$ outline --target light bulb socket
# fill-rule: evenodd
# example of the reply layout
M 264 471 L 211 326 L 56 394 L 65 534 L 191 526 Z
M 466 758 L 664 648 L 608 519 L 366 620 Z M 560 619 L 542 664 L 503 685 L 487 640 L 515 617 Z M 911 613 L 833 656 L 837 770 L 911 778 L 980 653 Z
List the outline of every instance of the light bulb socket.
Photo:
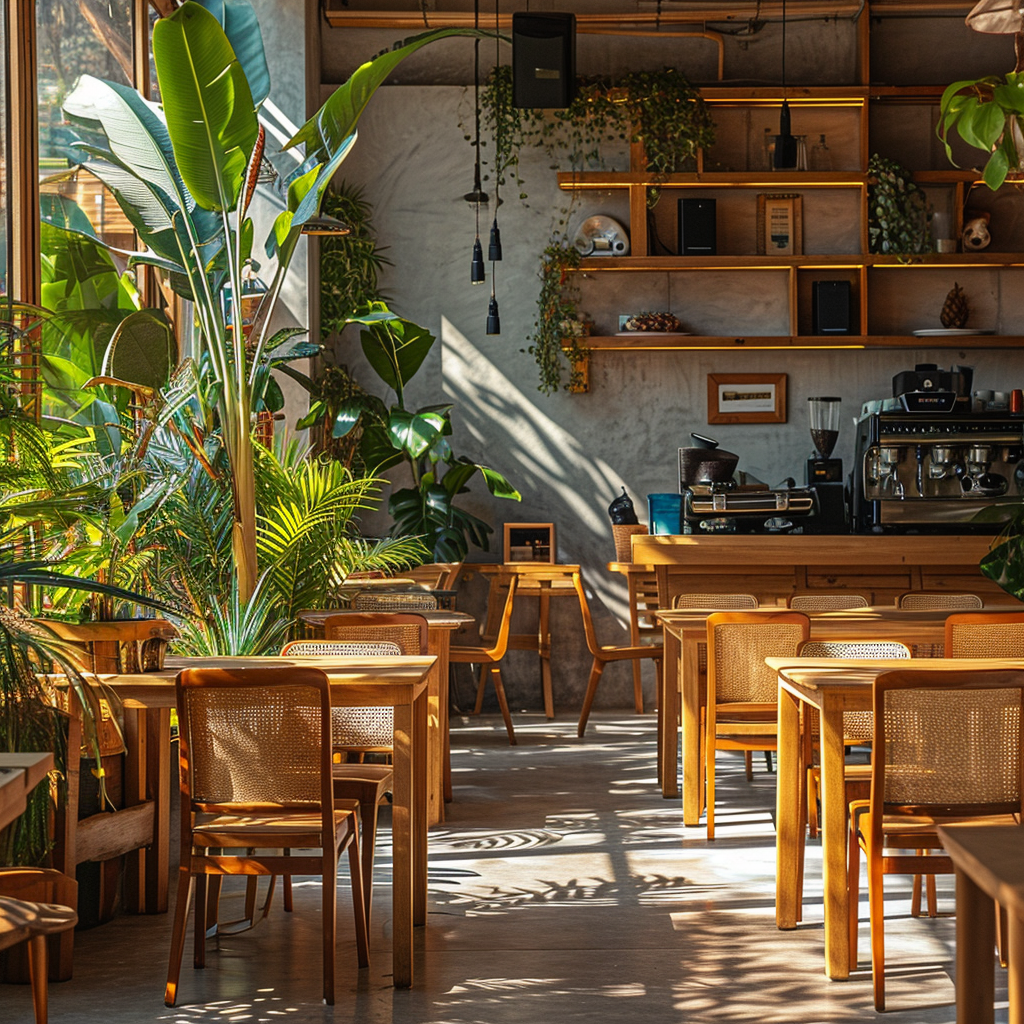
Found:
M 488 258 L 491 262 L 502 261 L 502 252 L 500 231 L 495 217 L 492 223 L 489 240 Z
M 791 133 L 791 115 L 788 102 L 784 100 L 780 112 L 780 132 L 775 138 L 773 165 L 776 170 L 792 170 L 797 168 L 798 158 L 797 138 Z
M 486 325 L 486 335 L 499 335 L 501 332 L 499 312 L 496 299 L 493 295 L 490 299 Z
M 479 284 L 485 282 L 485 266 L 483 258 L 482 245 L 478 236 L 474 243 L 473 247 L 471 269 L 471 284 Z

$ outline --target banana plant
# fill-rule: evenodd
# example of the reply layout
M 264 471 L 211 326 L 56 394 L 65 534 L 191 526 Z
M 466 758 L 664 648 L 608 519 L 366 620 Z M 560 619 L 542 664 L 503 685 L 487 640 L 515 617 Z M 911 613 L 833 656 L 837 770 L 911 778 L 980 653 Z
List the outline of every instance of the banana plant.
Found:
M 222 303 L 222 291 L 242 295 L 242 267 L 251 256 L 254 230 L 248 212 L 264 150 L 265 135 L 258 111 L 269 94 L 270 78 L 256 15 L 247 0 L 189 0 L 153 26 L 153 54 L 162 102 L 159 106 L 125 86 L 84 75 L 63 108 L 81 138 L 76 148 L 85 166 L 109 187 L 146 248 L 129 256 L 129 265 L 150 264 L 168 274 L 172 288 L 193 303 L 201 353 L 215 377 L 216 408 L 230 465 L 233 515 L 232 548 L 242 604 L 254 593 L 258 579 L 254 452 L 251 434 L 264 351 L 279 347 L 282 339 L 269 333 L 272 313 L 306 221 L 317 214 L 327 185 L 355 143 L 357 122 L 373 93 L 404 58 L 431 42 L 452 35 L 487 36 L 475 29 L 440 29 L 417 35 L 359 67 L 284 147 L 306 146 L 304 161 L 284 180 L 286 207 L 277 217 L 264 247 L 277 264 L 247 345 L 240 321 L 240 303 Z
M 468 492 L 467 483 L 479 471 L 493 496 L 519 501 L 521 494 L 498 471 L 454 454 L 450 445 L 452 404 L 429 405 L 414 411 L 405 406 L 405 386 L 420 368 L 436 340 L 428 330 L 391 312 L 383 302 L 371 302 L 365 313 L 348 321 L 362 324 L 361 345 L 368 362 L 382 382 L 395 393 L 396 403 L 389 408 L 381 398 L 368 394 L 356 394 L 341 405 L 333 426 L 334 437 L 345 437 L 358 426 L 362 428 L 358 451 L 366 467 L 377 475 L 399 464 L 408 466 L 414 485 L 393 491 L 387 507 L 394 520 L 392 535 L 419 535 L 436 561 L 461 561 L 466 557 L 470 542 L 487 551 L 491 526 L 455 504 L 457 496 Z M 315 402 L 303 423 L 311 425 L 325 414 L 324 404 Z

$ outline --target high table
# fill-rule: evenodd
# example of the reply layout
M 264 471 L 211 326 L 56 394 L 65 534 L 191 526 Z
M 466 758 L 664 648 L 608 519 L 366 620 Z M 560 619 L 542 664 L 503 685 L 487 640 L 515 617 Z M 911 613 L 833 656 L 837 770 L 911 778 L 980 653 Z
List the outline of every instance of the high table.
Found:
M 317 667 L 330 678 L 332 704 L 343 706 L 382 706 L 394 708 L 394 783 L 392 813 L 393 869 L 393 966 L 395 987 L 409 987 L 413 982 L 412 927 L 426 923 L 427 845 L 426 792 L 427 675 L 437 665 L 434 656 L 348 657 L 306 657 L 170 658 L 164 670 L 144 673 L 94 676 L 118 696 L 127 710 L 137 708 L 142 719 L 154 714 L 160 727 L 144 722 L 140 733 L 149 740 L 129 745 L 125 768 L 126 775 L 141 780 L 142 790 L 153 802 L 154 831 L 151 852 L 146 861 L 147 887 L 162 904 L 157 909 L 166 910 L 169 867 L 168 853 L 170 832 L 169 711 L 175 704 L 174 680 L 178 670 L 189 667 L 248 668 L 295 666 Z
M 776 920 L 780 930 L 797 927 L 800 878 L 800 847 L 804 840 L 804 822 L 800 798 L 804 768 L 800 730 L 800 703 L 816 708 L 820 714 L 821 830 L 823 862 L 825 971 L 831 979 L 846 979 L 850 971 L 849 922 L 847 863 L 843 712 L 872 709 L 872 684 L 882 672 L 920 668 L 955 673 L 981 669 L 1024 671 L 1024 660 L 944 658 L 894 660 L 766 658 L 767 665 L 778 673 L 778 745 L 776 829 L 777 835 L 777 877 Z
M 683 815 L 686 826 L 698 825 L 703 804 L 700 722 L 701 701 L 699 663 L 699 650 L 706 642 L 706 618 L 712 611 L 677 610 L 656 612 L 657 617 L 663 624 L 665 649 L 658 705 L 658 771 L 663 797 L 678 796 L 678 723 L 682 704 Z M 940 644 L 944 642 L 944 630 L 949 611 L 911 611 L 885 605 L 851 610 L 807 613 L 811 621 L 811 637 L 817 639 L 880 639 L 899 640 L 907 643 Z
M 29 752 L 25 753 L 0 753 L 0 831 L 26 811 L 28 794 L 42 781 L 53 767 L 53 755 L 49 752 Z
M 425 617 L 428 625 L 428 654 L 437 659 L 427 678 L 427 821 L 430 826 L 444 819 L 444 802 L 452 800 L 449 724 L 449 654 L 451 633 L 464 625 L 476 621 L 469 614 L 451 610 L 427 610 L 412 612 Z M 309 628 L 312 636 L 322 636 L 324 622 L 328 617 L 350 614 L 367 614 L 348 608 L 301 611 L 296 617 Z
M 951 825 L 939 827 L 938 833 L 953 862 L 956 874 L 956 990 L 957 1020 L 963 1024 L 991 1024 L 994 1020 L 994 969 L 992 952 L 995 929 L 993 900 L 1007 911 L 1008 935 L 1004 937 L 1008 955 L 1009 1024 L 1024 1024 L 1024 827 Z

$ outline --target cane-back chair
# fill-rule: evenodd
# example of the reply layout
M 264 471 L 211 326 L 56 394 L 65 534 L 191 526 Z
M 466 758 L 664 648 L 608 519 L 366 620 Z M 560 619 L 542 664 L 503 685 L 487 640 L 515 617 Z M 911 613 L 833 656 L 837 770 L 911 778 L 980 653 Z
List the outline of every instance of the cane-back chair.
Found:
M 292 667 L 256 669 L 191 669 L 180 672 L 176 681 L 181 799 L 181 853 L 165 1001 L 171 1007 L 176 999 L 189 908 L 194 890 L 196 909 L 194 966 L 205 967 L 207 877 L 235 875 L 319 875 L 322 889 L 323 999 L 333 1005 L 337 902 L 336 884 L 339 852 L 348 849 L 359 966 L 368 965 L 368 937 L 357 835 L 357 802 L 335 800 L 331 763 L 330 687 L 326 674 L 316 668 Z
M 586 594 L 581 572 L 577 571 L 572 574 L 572 581 L 578 597 L 588 649 L 593 659 L 590 675 L 578 725 L 578 736 L 583 737 L 597 688 L 605 667 L 610 662 L 630 660 L 636 665 L 643 659 L 652 659 L 660 682 L 662 668 L 663 648 L 659 646 L 633 645 L 624 646 L 602 645 L 598 642 Z
M 343 759 L 333 764 L 334 792 L 337 800 L 357 800 L 361 832 L 360 840 L 364 897 L 368 927 L 372 916 L 372 891 L 378 812 L 379 805 L 386 800 L 393 787 L 393 770 L 390 764 L 350 763 L 343 758 L 353 749 L 364 751 L 368 749 L 391 752 L 393 745 L 393 709 L 332 707 L 332 748 Z M 403 654 L 402 648 L 394 641 L 374 641 L 352 642 L 314 640 L 291 642 L 282 649 L 281 656 L 355 656 L 386 657 Z M 285 909 L 291 910 L 290 883 L 285 881 Z
M 507 652 L 511 628 L 511 621 L 518 581 L 517 574 L 510 573 L 500 573 L 491 580 L 489 591 L 489 602 L 504 590 L 505 598 L 494 641 L 489 647 L 483 645 L 487 642 L 482 637 L 479 645 L 452 645 L 449 651 L 449 664 L 481 665 L 481 672 L 477 689 L 474 713 L 479 714 L 482 708 L 485 686 L 489 676 L 493 681 L 496 695 L 511 746 L 517 744 L 515 733 L 501 676 L 499 665 Z
M 910 610 L 940 610 L 963 611 L 977 610 L 984 607 L 983 599 L 978 595 L 971 593 L 957 593 L 918 591 L 909 591 L 898 596 L 896 603 L 899 608 Z
M 978 670 L 955 674 L 923 669 L 881 673 L 874 685 L 874 752 L 870 799 L 850 804 L 849 879 L 851 965 L 856 965 L 859 888 L 859 854 L 863 850 L 867 866 L 872 968 L 875 1008 L 884 1011 L 884 875 L 953 873 L 953 868 L 935 829 L 940 825 L 961 822 L 984 824 L 1020 824 L 1022 811 L 1021 752 L 1024 745 L 1024 671 Z
M 773 751 L 777 749 L 777 674 L 767 667 L 764 658 L 794 656 L 801 642 L 809 639 L 810 619 L 800 611 L 757 611 L 715 612 L 707 617 L 708 684 L 705 736 L 705 761 L 708 839 L 714 839 L 715 781 L 715 754 L 718 749 Z
M 652 613 L 659 607 L 659 600 L 656 574 L 652 566 L 632 565 L 631 537 L 635 535 L 647 535 L 648 527 L 642 524 L 613 524 L 612 529 L 615 551 L 616 562 L 628 565 L 626 574 L 630 621 L 630 646 L 640 646 L 663 647 L 664 640 L 662 627 Z M 635 659 L 632 664 L 634 691 L 634 705 L 637 713 L 644 713 L 644 702 L 642 684 L 642 659 Z
M 945 657 L 989 658 L 1003 658 L 1007 659 L 1024 658 L 1024 611 L 1001 613 L 963 613 L 950 615 L 945 621 Z

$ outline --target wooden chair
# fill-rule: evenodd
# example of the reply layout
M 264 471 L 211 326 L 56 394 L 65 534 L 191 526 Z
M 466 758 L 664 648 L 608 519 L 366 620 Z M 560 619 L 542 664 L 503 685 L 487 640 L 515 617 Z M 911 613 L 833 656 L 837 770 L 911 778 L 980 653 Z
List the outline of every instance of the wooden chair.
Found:
M 592 665 L 578 726 L 578 736 L 583 737 L 597 688 L 605 667 L 610 662 L 630 660 L 637 664 L 643 659 L 654 659 L 656 672 L 661 679 L 663 648 L 640 645 L 619 646 L 599 645 L 586 595 L 581 572 L 577 571 L 572 574 L 572 581 L 578 597 L 588 649 L 593 658 Z
M 947 657 L 1000 658 L 1024 658 L 1024 611 L 1001 613 L 963 613 L 948 616 L 945 623 L 945 651 Z
M 788 607 L 794 610 L 812 611 L 847 610 L 871 606 L 869 600 L 862 595 L 852 593 L 823 591 L 825 592 L 807 592 L 792 595 L 788 600 Z
M 50 936 L 59 935 L 73 929 L 78 919 L 75 909 L 58 904 L 30 901 L 0 896 L 0 950 L 6 950 L 23 942 L 27 942 L 29 978 L 32 990 L 32 998 L 35 1024 L 48 1024 L 48 940 Z M 28 887 L 38 885 L 39 869 L 5 868 L 5 882 L 16 887 L 23 880 Z M 74 887 L 74 881 L 69 879 L 68 883 Z
M 660 624 L 651 613 L 659 607 L 657 581 L 653 566 L 632 566 L 631 538 L 635 535 L 646 535 L 649 529 L 643 524 L 612 524 L 616 561 L 630 567 L 626 573 L 628 602 L 630 619 L 630 645 L 634 647 L 644 645 L 655 647 L 664 646 L 663 631 Z M 641 715 L 644 711 L 644 703 L 642 685 L 642 663 L 639 658 L 632 663 L 635 711 Z
M 755 750 L 777 750 L 777 675 L 765 665 L 766 656 L 794 656 L 800 644 L 809 638 L 810 619 L 799 611 L 759 611 L 713 612 L 707 619 L 708 682 L 705 736 L 705 758 L 708 839 L 714 839 L 715 779 L 715 754 L 718 749 Z
M 491 646 L 485 647 L 483 638 L 480 645 L 469 645 L 451 646 L 449 652 L 449 664 L 473 664 L 482 666 L 478 685 L 474 713 L 479 714 L 482 707 L 485 686 L 488 676 L 492 679 L 509 740 L 510 746 L 517 743 L 499 667 L 501 661 L 507 652 L 509 640 L 512 614 L 518 579 L 514 573 L 502 573 L 490 582 L 490 601 L 503 589 L 507 588 L 506 597 L 494 641 Z
M 411 613 L 437 610 L 437 600 L 433 595 L 425 591 L 421 593 L 411 592 L 380 592 L 364 591 L 355 595 L 350 606 L 355 610 L 370 612 L 406 612 Z
M 343 758 L 348 752 L 372 750 L 390 753 L 393 749 L 393 709 L 332 707 L 332 745 L 334 752 L 343 755 L 340 763 L 332 763 L 335 800 L 357 800 L 361 832 L 361 866 L 367 922 L 369 928 L 372 915 L 372 890 L 378 815 L 378 808 L 393 788 L 393 769 L 389 764 L 349 763 Z M 314 640 L 290 642 L 281 650 L 282 656 L 293 655 L 361 656 L 384 657 L 404 654 L 402 648 L 393 641 L 347 642 Z M 285 884 L 285 910 L 292 910 L 290 884 Z
M 859 856 L 863 849 L 867 865 L 872 967 L 875 1009 L 884 1011 L 884 875 L 889 874 L 925 874 L 952 873 L 953 867 L 936 832 L 937 826 L 962 821 L 984 824 L 1017 824 L 1024 809 L 1021 782 L 1021 752 L 1024 745 L 1024 671 L 975 670 L 954 675 L 921 669 L 883 673 L 875 682 L 873 698 L 874 711 L 873 768 L 870 799 L 850 804 L 849 895 L 851 967 L 856 965 L 859 893 Z
M 176 681 L 181 799 L 181 852 L 165 1001 L 171 1007 L 176 1000 L 188 913 L 194 890 L 196 907 L 194 965 L 205 966 L 207 876 L 319 874 L 322 888 L 323 998 L 331 1006 L 335 999 L 336 885 L 339 852 L 348 849 L 359 966 L 368 965 L 368 937 L 359 852 L 356 802 L 335 801 L 331 761 L 331 709 L 328 677 L 316 668 L 293 667 L 258 669 L 191 669 L 180 672 Z

